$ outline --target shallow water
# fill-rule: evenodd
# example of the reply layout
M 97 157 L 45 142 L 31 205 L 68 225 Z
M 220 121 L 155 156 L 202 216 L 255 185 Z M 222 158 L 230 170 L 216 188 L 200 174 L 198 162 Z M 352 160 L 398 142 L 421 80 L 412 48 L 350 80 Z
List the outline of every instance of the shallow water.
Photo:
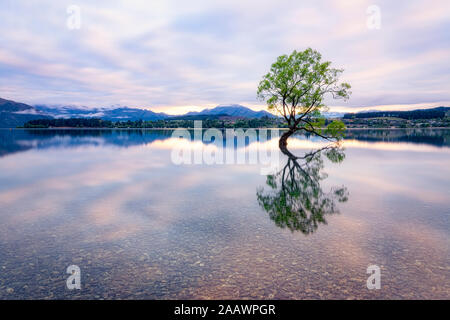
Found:
M 80 298 L 195 299 L 281 299 L 328 298 L 373 299 L 450 298 L 450 130 L 350 130 L 343 144 L 343 161 L 329 161 L 326 154 L 291 170 L 293 179 L 289 180 L 289 175 L 268 177 L 261 163 L 227 164 L 175 164 L 172 149 L 187 145 L 193 150 L 207 150 L 212 145 L 172 137 L 172 131 L 144 130 L 11 130 L 0 130 L 0 299 L 76 299 Z M 281 163 L 269 173 L 282 172 L 289 160 L 278 150 L 276 138 L 266 141 L 248 141 L 243 147 L 233 146 L 232 151 L 264 147 L 280 157 Z M 289 140 L 290 152 L 300 156 L 324 145 L 318 139 L 296 136 Z M 68 290 L 66 268 L 75 264 L 81 268 L 81 290 Z M 381 271 L 381 289 L 369 290 L 366 286 L 368 265 L 378 265 Z M 294 213 L 301 207 L 313 214 L 303 217 Z M 283 187 L 297 188 L 286 194 Z

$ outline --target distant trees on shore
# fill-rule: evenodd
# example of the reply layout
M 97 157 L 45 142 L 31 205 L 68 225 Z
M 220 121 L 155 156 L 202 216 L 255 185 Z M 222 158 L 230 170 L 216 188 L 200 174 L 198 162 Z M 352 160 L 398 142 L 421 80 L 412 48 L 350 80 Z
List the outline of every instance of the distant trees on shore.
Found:
M 43 119 L 31 120 L 24 124 L 23 128 L 126 128 L 194 128 L 194 119 L 171 119 L 148 121 L 139 120 L 135 121 L 128 120 L 115 122 L 96 118 L 72 118 L 68 119 Z M 342 120 L 347 128 L 391 128 L 434 127 L 450 127 L 450 119 L 448 116 L 442 117 L 442 113 L 431 110 L 423 110 L 427 111 L 426 116 L 415 118 L 422 113 L 414 113 L 413 119 L 407 119 L 399 117 L 387 117 L 388 112 L 383 113 L 385 116 L 366 118 L 363 116 L 354 117 L 346 116 Z M 202 118 L 202 128 L 287 128 L 288 124 L 280 118 L 275 118 L 264 117 L 260 118 L 249 119 L 241 118 Z M 322 126 L 325 127 L 332 123 L 334 119 L 324 119 Z
M 87 128 L 110 128 L 114 127 L 113 122 L 96 118 L 75 118 L 63 119 L 38 119 L 29 121 L 23 125 L 26 128 L 38 128 L 61 127 L 71 127 L 78 128 L 76 127 Z
M 72 118 L 68 119 L 45 119 L 33 120 L 25 123 L 24 128 L 60 128 L 64 127 L 77 128 L 194 128 L 194 120 L 167 120 L 145 121 L 142 120 L 132 121 L 131 120 L 114 122 L 97 118 Z M 202 119 L 202 128 L 256 128 L 279 127 L 285 127 L 285 126 L 280 119 L 265 117 L 260 118 L 246 119 L 220 120 L 222 119 Z
M 346 119 L 355 119 L 378 118 L 385 117 L 398 118 L 410 120 L 421 119 L 441 119 L 445 117 L 447 113 L 450 109 L 449 107 L 436 107 L 438 108 L 426 109 L 421 109 L 409 111 L 376 111 L 370 112 L 350 113 L 346 113 L 343 118 Z

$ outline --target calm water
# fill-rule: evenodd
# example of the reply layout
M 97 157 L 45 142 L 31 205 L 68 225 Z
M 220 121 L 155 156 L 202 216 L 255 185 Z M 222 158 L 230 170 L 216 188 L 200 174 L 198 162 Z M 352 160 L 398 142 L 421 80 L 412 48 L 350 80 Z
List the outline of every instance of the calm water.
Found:
M 173 148 L 180 145 L 204 149 L 212 146 L 171 137 L 171 131 L 132 130 L 0 130 L 0 299 L 46 298 L 51 299 L 103 298 L 172 299 L 272 298 L 276 299 L 365 298 L 371 299 L 450 298 L 450 130 L 403 131 L 399 130 L 349 131 L 342 150 L 327 149 L 304 159 L 290 159 L 280 153 L 281 164 L 271 172 L 263 174 L 259 164 L 175 164 L 171 157 Z M 321 141 L 297 135 L 289 141 L 290 151 L 299 157 L 324 145 Z M 81 269 L 81 290 L 66 289 L 66 267 L 77 264 Z M 381 290 L 367 290 L 368 265 L 378 265 L 381 269 Z M 268 141 L 248 142 L 244 147 L 249 149 L 262 146 L 278 153 L 276 138 Z

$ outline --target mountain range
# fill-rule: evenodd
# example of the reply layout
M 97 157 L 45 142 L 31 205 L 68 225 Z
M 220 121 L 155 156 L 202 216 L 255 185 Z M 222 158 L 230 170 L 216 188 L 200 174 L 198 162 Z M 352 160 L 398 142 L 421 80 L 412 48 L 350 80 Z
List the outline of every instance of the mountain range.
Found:
M 123 107 L 109 108 L 89 108 L 73 106 L 55 106 L 37 105 L 33 107 L 40 113 L 47 115 L 53 118 L 100 118 L 104 120 L 119 121 L 129 120 L 133 121 L 141 119 L 145 121 L 163 120 L 170 117 L 170 115 L 163 113 L 158 113 L 145 109 Z
M 206 115 L 204 116 L 213 115 L 226 115 L 231 117 L 250 118 L 261 118 L 265 116 L 270 117 L 275 117 L 274 115 L 268 112 L 264 111 L 254 111 L 246 107 L 236 104 L 230 105 L 221 105 L 211 109 L 205 109 L 199 112 L 188 112 L 183 116 L 189 116 Z
M 265 111 L 255 111 L 239 104 L 222 105 L 209 109 L 205 109 L 199 112 L 188 112 L 182 115 L 172 115 L 164 113 L 159 113 L 146 109 L 118 106 L 95 108 L 65 105 L 54 106 L 44 105 L 30 105 L 0 98 L 0 128 L 11 128 L 24 125 L 28 121 L 39 119 L 70 118 L 100 118 L 104 120 L 115 121 L 131 121 L 142 120 L 146 121 L 169 120 L 193 120 L 216 119 L 224 117 L 235 118 L 261 118 L 266 116 L 274 119 L 277 116 Z M 369 111 L 353 114 L 346 114 L 338 112 L 327 112 L 323 115 L 328 118 L 341 118 L 377 116 L 388 112 Z M 413 111 L 407 112 L 406 114 L 412 112 L 423 116 L 424 112 L 431 115 L 433 109 L 421 109 Z M 390 111 L 389 114 L 395 114 L 398 116 L 404 112 Z M 448 112 L 448 108 L 444 111 Z
M 115 121 L 134 121 L 138 120 L 151 121 L 177 119 L 177 120 L 184 119 L 192 120 L 199 119 L 227 117 L 240 118 L 261 118 L 265 116 L 273 118 L 277 116 L 265 111 L 255 111 L 244 106 L 235 104 L 231 105 L 221 105 L 211 109 L 205 109 L 199 112 L 189 112 L 183 115 L 171 115 L 164 113 L 159 113 L 145 109 L 124 107 L 122 106 L 117 107 L 91 108 L 75 106 L 66 106 L 30 105 L 0 98 L 0 127 L 14 127 L 21 126 L 28 121 L 38 119 L 67 118 L 100 118 L 104 120 Z

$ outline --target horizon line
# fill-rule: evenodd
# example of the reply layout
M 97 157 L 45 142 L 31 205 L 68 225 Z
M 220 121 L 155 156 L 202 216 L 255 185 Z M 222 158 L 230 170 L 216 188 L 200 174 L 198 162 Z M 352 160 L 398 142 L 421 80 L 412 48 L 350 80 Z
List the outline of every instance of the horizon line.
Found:
M 275 115 L 277 114 L 268 110 L 266 105 L 254 104 L 245 102 L 212 104 L 179 106 L 155 106 L 151 107 L 135 105 L 117 104 L 111 104 L 108 106 L 99 106 L 87 105 L 79 103 L 52 103 L 48 104 L 44 103 L 34 103 L 24 102 L 11 98 L 6 98 L 0 97 L 1 99 L 27 104 L 33 107 L 38 106 L 45 106 L 54 108 L 63 107 L 69 107 L 89 109 L 107 109 L 128 108 L 145 110 L 157 113 L 163 113 L 172 116 L 176 116 L 185 114 L 189 112 L 198 112 L 219 107 L 240 106 L 250 109 L 255 112 L 264 111 Z M 352 113 L 374 111 L 410 111 L 418 109 L 430 109 L 438 107 L 446 107 L 450 105 L 450 101 L 439 101 L 437 102 L 432 102 L 409 104 L 374 105 L 357 107 L 341 106 L 327 106 L 328 110 L 324 112 L 334 113 Z

